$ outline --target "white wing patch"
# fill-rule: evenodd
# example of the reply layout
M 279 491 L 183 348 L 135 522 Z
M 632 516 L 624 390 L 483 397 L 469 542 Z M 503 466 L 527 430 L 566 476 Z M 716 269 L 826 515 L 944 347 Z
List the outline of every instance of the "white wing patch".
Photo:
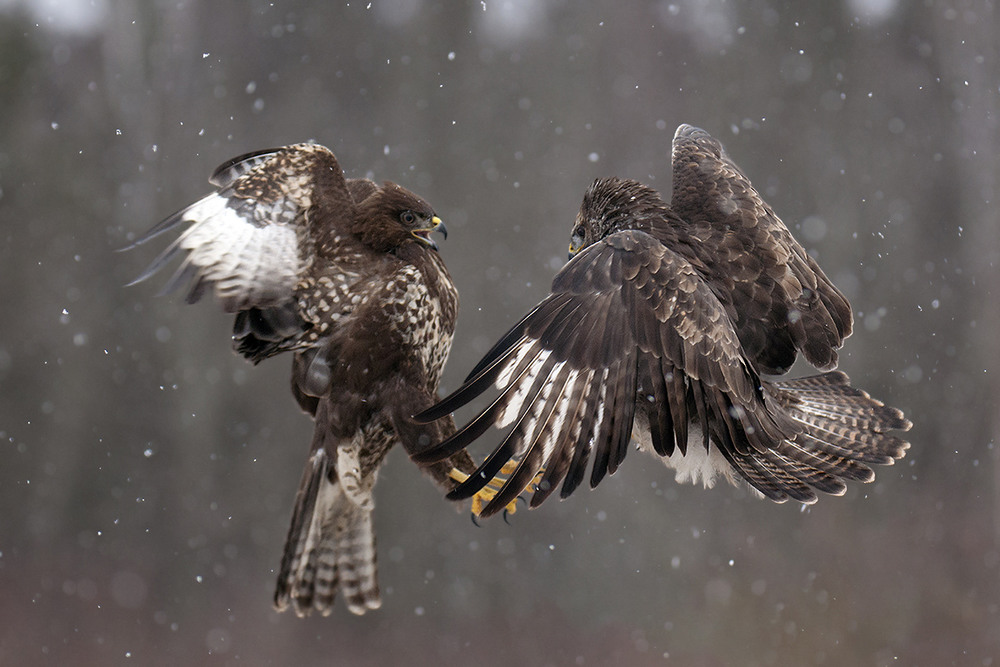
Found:
M 594 377 L 596 373 L 594 369 L 591 369 L 583 371 L 585 378 L 581 387 L 580 392 L 579 403 L 580 409 L 588 409 L 590 395 L 595 389 Z M 571 440 L 575 442 L 579 442 L 581 435 L 583 421 L 577 417 L 570 425 L 571 430 Z M 578 375 L 579 371 L 573 371 L 574 383 Z
M 139 282 L 158 270 L 180 251 L 186 256 L 167 285 L 167 292 L 190 278 L 195 278 L 195 290 L 204 285 L 212 285 L 227 312 L 235 312 L 252 306 L 265 307 L 281 304 L 292 298 L 302 264 L 296 227 L 290 224 L 265 224 L 244 216 L 232 206 L 230 198 L 217 194 L 210 194 L 176 215 L 182 223 L 190 223 L 189 227 L 157 257 L 143 275 L 134 282 Z M 252 206 L 245 213 L 255 216 Z
M 497 416 L 496 426 L 500 429 L 505 428 L 514 422 L 520 413 L 522 406 L 540 371 L 551 354 L 550 350 L 543 349 L 538 351 L 536 355 L 518 382 L 516 389 L 504 408 Z M 525 350 L 537 350 L 534 345 L 524 345 Z M 524 358 L 521 354 L 519 349 L 517 357 Z
M 523 336 L 519 343 L 514 355 L 507 363 L 499 374 L 495 382 L 496 388 L 502 391 L 508 387 L 513 378 L 514 371 L 532 349 L 533 345 L 523 344 L 529 339 Z
M 566 375 L 565 381 L 561 384 L 558 402 L 546 428 L 543 438 L 540 442 L 542 449 L 542 461 L 548 461 L 553 452 L 559 435 L 564 431 L 569 411 L 577 407 L 571 403 L 580 374 L 580 370 L 572 369 Z M 564 366 L 565 362 L 560 362 L 549 377 L 555 377 L 557 372 Z
M 289 225 L 271 224 L 260 226 L 249 223 L 227 204 L 226 198 L 210 194 L 187 210 L 185 217 L 194 223 L 177 241 L 179 247 L 189 253 L 184 263 L 197 266 L 205 279 L 214 282 L 217 296 L 225 302 L 234 304 L 237 310 L 246 305 L 262 307 L 287 301 L 291 297 L 301 269 L 298 240 L 295 229 Z
M 553 417 L 552 412 L 547 410 L 553 393 L 557 388 L 561 393 L 565 387 L 565 382 L 559 379 L 561 371 L 565 366 L 565 362 L 558 362 L 552 367 L 535 399 L 528 407 L 528 412 L 525 416 L 521 426 L 524 436 L 519 442 L 525 450 L 542 435 L 542 431 Z M 535 364 L 542 365 L 551 353 L 546 350 L 544 355 L 540 355 L 528 370 L 529 376 L 520 386 L 515 398 L 522 406 L 525 397 L 523 392 L 535 385 L 535 377 L 538 373 Z M 548 456 L 547 445 L 545 441 L 541 442 L 543 461 Z M 513 410 L 513 402 L 507 409 L 508 414 L 512 412 L 516 415 L 519 410 Z M 521 456 L 525 451 L 516 451 L 515 456 Z M 543 436 L 544 440 L 548 440 L 548 436 Z

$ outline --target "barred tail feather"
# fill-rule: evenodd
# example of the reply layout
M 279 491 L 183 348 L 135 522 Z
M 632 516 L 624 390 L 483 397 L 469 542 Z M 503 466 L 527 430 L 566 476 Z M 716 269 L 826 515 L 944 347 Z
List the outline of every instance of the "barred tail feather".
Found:
M 790 497 L 805 502 L 815 502 L 815 497 L 803 492 L 802 484 L 823 492 L 840 495 L 847 489 L 842 480 L 869 482 L 875 478 L 870 465 L 889 465 L 906 455 L 909 443 L 889 431 L 907 431 L 912 425 L 898 409 L 887 406 L 860 390 L 850 386 L 848 375 L 835 371 L 803 378 L 764 383 L 767 399 L 774 404 L 774 409 L 784 411 L 801 430 L 793 437 L 782 441 L 772 451 L 752 453 L 754 474 L 748 475 L 751 470 L 741 470 L 751 483 L 769 497 L 780 502 Z M 780 470 L 780 474 L 759 474 L 767 469 Z M 746 461 L 734 461 L 738 468 L 742 468 Z M 796 484 L 787 485 L 788 477 L 796 479 Z
M 290 605 L 298 616 L 307 616 L 315 609 L 325 616 L 331 612 L 338 587 L 350 611 L 359 615 L 379 607 L 381 603 L 377 580 L 375 543 L 371 509 L 360 508 L 347 497 L 336 475 L 331 461 L 324 448 L 318 448 L 311 456 L 301 481 L 281 564 L 274 601 L 277 611 L 285 611 Z

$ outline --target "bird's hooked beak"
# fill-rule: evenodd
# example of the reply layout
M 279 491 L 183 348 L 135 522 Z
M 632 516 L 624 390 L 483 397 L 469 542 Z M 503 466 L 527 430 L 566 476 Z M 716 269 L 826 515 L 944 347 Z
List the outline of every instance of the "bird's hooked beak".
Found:
M 442 220 L 438 216 L 434 216 L 428 221 L 432 224 L 428 227 L 414 230 L 410 233 L 419 240 L 435 250 L 438 250 L 438 245 L 430 238 L 430 234 L 434 232 L 440 232 L 446 240 L 448 235 L 447 229 Z
M 569 248 L 567 260 L 571 260 L 582 248 L 582 244 L 575 244 L 571 242 Z

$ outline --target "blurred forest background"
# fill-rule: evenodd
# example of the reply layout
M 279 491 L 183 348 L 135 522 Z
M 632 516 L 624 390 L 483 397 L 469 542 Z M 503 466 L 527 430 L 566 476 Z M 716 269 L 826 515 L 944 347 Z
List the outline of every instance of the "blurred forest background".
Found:
M 1000 24 L 993 2 L 924 0 L 575 2 L 402 0 L 234 2 L 75 0 L 1 0 L 0 13 L 0 664 L 184 664 L 777 665 L 1000 665 L 1000 477 L 998 473 L 998 156 L 1000 152 Z M 840 363 L 859 387 L 904 410 L 914 422 L 909 456 L 868 484 L 809 508 L 761 502 L 742 489 L 681 487 L 654 459 L 636 454 L 598 489 L 476 527 L 394 450 L 379 480 L 377 518 L 383 609 L 359 619 L 338 604 L 331 617 L 303 619 L 271 610 L 274 574 L 312 428 L 287 391 L 289 358 L 252 367 L 229 352 L 229 321 L 211 301 L 186 307 L 178 296 L 156 298 L 160 282 L 125 288 L 157 251 L 114 252 L 152 224 L 211 190 L 206 178 L 219 163 L 245 151 L 311 139 L 333 148 L 349 175 L 397 181 L 432 201 L 452 233 L 441 249 L 462 295 L 463 309 L 443 389 L 453 389 L 491 342 L 542 296 L 563 257 L 583 189 L 597 176 L 630 176 L 670 192 L 669 139 L 682 121 L 715 134 L 852 302 L 857 324 Z

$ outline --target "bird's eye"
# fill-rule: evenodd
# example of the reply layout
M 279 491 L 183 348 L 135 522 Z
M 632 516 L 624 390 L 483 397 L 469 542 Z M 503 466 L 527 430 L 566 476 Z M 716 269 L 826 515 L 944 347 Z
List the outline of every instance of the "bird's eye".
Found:
M 581 225 L 579 225 L 574 228 L 572 235 L 575 237 L 583 238 L 585 235 L 585 228 Z
M 411 225 L 415 223 L 418 217 L 411 211 L 404 211 L 400 216 L 400 221 L 407 225 Z

